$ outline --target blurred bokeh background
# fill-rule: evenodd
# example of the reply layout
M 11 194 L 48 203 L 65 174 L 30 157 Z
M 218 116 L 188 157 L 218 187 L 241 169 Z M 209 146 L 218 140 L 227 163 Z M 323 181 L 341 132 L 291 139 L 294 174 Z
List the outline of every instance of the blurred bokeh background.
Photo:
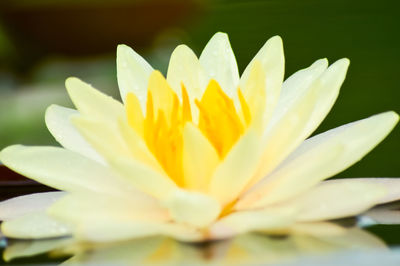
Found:
M 297 70 L 308 66 L 317 59 L 327 57 L 331 63 L 342 57 L 350 58 L 351 66 L 337 103 L 317 132 L 322 131 L 387 110 L 394 110 L 400 113 L 400 84 L 399 79 L 400 45 L 398 5 L 397 0 L 354 0 L 302 0 L 133 0 L 0 0 L 0 148 L 16 143 L 42 145 L 57 145 L 44 125 L 44 110 L 52 103 L 71 106 L 64 88 L 64 80 L 70 76 L 76 76 L 92 84 L 99 89 L 118 98 L 115 62 L 115 51 L 118 43 L 128 44 L 145 57 L 155 67 L 165 73 L 170 54 L 176 45 L 184 43 L 192 47 L 198 55 L 209 38 L 217 31 L 228 32 L 241 71 L 267 39 L 275 34 L 283 37 L 286 57 L 286 78 Z M 359 163 L 338 176 L 395 176 L 400 174 L 400 126 L 385 141 Z

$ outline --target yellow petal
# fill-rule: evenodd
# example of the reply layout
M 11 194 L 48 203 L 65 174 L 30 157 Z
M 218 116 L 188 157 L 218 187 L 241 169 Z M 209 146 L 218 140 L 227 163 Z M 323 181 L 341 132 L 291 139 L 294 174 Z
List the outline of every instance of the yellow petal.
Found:
M 95 89 L 91 86 L 89 84 L 85 83 L 77 78 L 68 78 L 66 81 L 66 87 L 70 97 L 72 101 L 78 110 L 81 114 L 88 115 L 95 119 L 114 120 L 119 117 L 124 116 L 125 112 L 124 108 L 122 104 L 111 97 L 106 95 Z
M 126 97 L 129 92 L 135 94 L 138 98 L 144 111 L 145 109 L 147 94 L 147 88 L 148 80 L 153 69 L 145 60 L 132 49 L 125 45 L 119 45 L 117 49 L 117 71 L 118 85 L 120 90 L 121 98 L 124 102 L 126 99 Z
M 175 190 L 170 196 L 163 201 L 164 205 L 169 209 L 172 219 L 177 222 L 192 225 L 196 227 L 203 227 L 207 226 L 211 223 L 216 220 L 221 211 L 221 207 L 219 203 L 213 198 L 201 193 L 196 192 L 192 192 L 184 190 Z
M 232 97 L 236 92 L 239 80 L 239 76 L 238 69 L 235 57 L 228 39 L 228 35 L 224 33 L 218 32 L 212 37 L 203 50 L 199 59 L 201 64 L 211 79 L 215 79 L 220 85 L 221 87 L 228 96 Z
M 174 98 L 174 92 L 165 79 L 162 74 L 158 71 L 153 71 L 150 76 L 148 86 L 148 92 L 151 93 L 152 98 L 153 102 L 153 110 L 155 115 L 158 115 L 158 111 L 161 110 L 163 111 L 167 118 L 170 118 L 172 113 Z
M 261 134 L 266 124 L 267 120 L 265 109 L 266 107 L 266 99 L 270 96 L 266 96 L 266 72 L 263 67 L 260 61 L 255 60 L 249 73 L 249 77 L 243 85 L 243 94 L 247 104 L 250 110 L 250 122 Z
M 212 145 L 197 127 L 188 122 L 185 126 L 183 136 L 184 140 L 183 153 L 183 161 L 184 183 L 186 189 L 204 192 L 208 191 L 208 186 L 210 182 L 211 176 L 220 160 L 218 154 Z
M 245 84 L 248 83 L 251 78 L 252 74 L 251 73 L 254 65 L 257 61 L 261 63 L 262 68 L 265 72 L 265 78 L 266 100 L 266 104 L 267 108 L 266 110 L 265 119 L 268 119 L 272 114 L 278 101 L 281 89 L 284 76 L 284 57 L 282 41 L 279 36 L 274 36 L 267 41 L 248 65 L 244 71 L 241 77 L 239 87 L 244 88 Z
M 126 107 L 126 114 L 129 125 L 135 130 L 137 134 L 143 138 L 144 134 L 144 117 L 142 109 L 139 101 L 137 97 L 137 96 L 132 93 L 128 93 L 127 96 L 125 105 Z
M 211 179 L 209 190 L 210 195 L 211 195 L 220 201 L 222 205 L 226 205 L 235 199 L 243 190 L 253 176 L 259 161 L 259 156 L 260 152 L 259 145 L 259 140 L 256 133 L 253 131 L 249 130 L 246 134 L 242 136 L 232 148 L 225 158 L 216 169 Z

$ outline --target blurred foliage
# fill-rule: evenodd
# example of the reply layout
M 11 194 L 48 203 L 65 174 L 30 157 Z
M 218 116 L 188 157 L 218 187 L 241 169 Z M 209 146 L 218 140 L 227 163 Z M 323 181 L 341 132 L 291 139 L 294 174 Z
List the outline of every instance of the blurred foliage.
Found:
M 137 50 L 157 68 L 165 72 L 169 56 L 176 44 L 183 42 L 191 46 L 199 54 L 209 38 L 217 31 L 228 32 L 241 71 L 269 37 L 279 34 L 283 37 L 286 59 L 286 77 L 298 70 L 309 65 L 318 58 L 327 57 L 331 63 L 342 57 L 350 58 L 351 66 L 337 103 L 317 132 L 322 131 L 387 110 L 394 110 L 400 113 L 398 71 L 400 39 L 398 32 L 400 21 L 398 14 L 398 2 L 394 0 L 365 1 L 329 0 L 263 0 L 155 1 L 113 1 L 113 8 L 108 9 L 111 2 L 100 0 L 70 1 L 66 0 L 58 1 L 41 0 L 37 1 L 21 0 L 12 1 L 4 0 L 0 6 L 12 7 L 13 12 L 21 8 L 26 12 L 33 9 L 38 10 L 56 6 L 74 7 L 73 12 L 78 12 L 81 5 L 85 6 L 88 16 L 80 15 L 80 21 L 86 21 L 90 26 L 81 27 L 73 22 L 67 13 L 59 13 L 61 18 L 53 23 L 49 20 L 41 30 L 50 33 L 48 39 L 32 38 L 29 23 L 35 22 L 35 16 L 31 17 L 27 24 L 16 24 L 4 14 L 18 14 L 0 11 L 0 56 L 0 90 L 8 94 L 0 96 L 0 148 L 12 143 L 41 144 L 54 142 L 45 129 L 43 115 L 46 106 L 52 103 L 69 103 L 63 88 L 64 79 L 69 76 L 77 76 L 118 98 L 115 74 L 115 43 L 127 43 Z M 400 127 L 397 127 L 385 141 L 359 163 L 338 176 L 397 176 L 400 171 L 399 157 L 397 153 L 400 149 Z M 97 10 L 115 12 L 114 18 L 129 4 L 132 10 L 139 10 L 147 20 L 138 24 L 136 20 L 108 20 L 100 24 L 96 24 L 102 17 L 95 16 Z M 47 45 L 60 22 L 66 20 L 71 28 L 64 32 L 61 39 L 66 45 L 83 51 L 63 49 Z M 103 38 L 118 38 L 99 49 L 101 45 Z M 168 5 L 181 7 L 176 14 L 169 13 Z M 113 35 L 109 32 L 121 32 L 128 31 L 131 35 Z M 164 24 L 167 18 L 181 17 L 172 23 Z M 90 55 L 83 53 L 89 49 L 99 52 Z M 96 32 L 87 31 L 94 27 L 99 28 Z M 159 30 L 141 31 L 149 27 Z M 14 29 L 19 29 L 19 34 L 15 34 Z M 54 15 L 49 17 L 45 19 L 54 19 Z

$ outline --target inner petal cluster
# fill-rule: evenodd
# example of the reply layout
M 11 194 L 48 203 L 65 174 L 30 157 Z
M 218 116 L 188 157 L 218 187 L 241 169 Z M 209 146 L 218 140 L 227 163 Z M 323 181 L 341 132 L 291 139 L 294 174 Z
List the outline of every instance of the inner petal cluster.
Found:
M 215 80 L 211 80 L 205 90 L 201 99 L 195 99 L 191 102 L 187 90 L 182 82 L 181 87 L 181 100 L 158 71 L 154 71 L 150 78 L 144 115 L 138 99 L 133 93 L 128 93 L 126 100 L 126 111 L 129 124 L 142 138 L 165 172 L 178 186 L 184 187 L 183 154 L 184 141 L 183 132 L 186 123 L 191 123 L 197 127 L 209 141 L 215 149 L 220 159 L 224 158 L 232 147 L 243 134 L 250 123 L 251 119 L 250 109 L 239 88 L 237 98 L 238 103 L 235 107 L 234 100 L 229 97 Z M 197 119 L 192 118 L 192 108 L 198 108 Z

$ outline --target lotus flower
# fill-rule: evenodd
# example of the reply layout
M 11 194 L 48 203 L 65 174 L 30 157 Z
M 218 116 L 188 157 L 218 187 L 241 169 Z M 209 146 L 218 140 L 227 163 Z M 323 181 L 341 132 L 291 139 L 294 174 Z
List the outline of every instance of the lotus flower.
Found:
M 235 58 L 226 34 L 218 33 L 211 38 L 199 58 L 185 45 L 178 46 L 172 53 L 166 79 L 128 46 L 120 45 L 117 51 L 118 82 L 123 103 L 108 97 L 77 78 L 69 78 L 66 82 L 67 91 L 77 110 L 54 105 L 48 107 L 45 118 L 48 129 L 63 147 L 29 147 L 17 145 L 5 148 L 0 155 L 0 159 L 7 167 L 32 179 L 62 191 L 27 195 L 0 203 L 3 235 L 15 238 L 44 238 L 71 235 L 83 241 L 112 241 L 156 235 L 165 235 L 184 241 L 202 241 L 225 238 L 251 231 L 273 234 L 295 234 L 318 230 L 326 231 L 323 221 L 356 215 L 378 204 L 400 199 L 400 180 L 384 178 L 347 179 L 324 181 L 355 163 L 385 138 L 399 120 L 397 113 L 387 112 L 336 128 L 324 133 L 308 138 L 319 125 L 334 104 L 347 71 L 349 59 L 342 59 L 329 66 L 326 59 L 318 60 L 309 67 L 296 72 L 284 82 L 284 58 L 281 38 L 276 36 L 269 39 L 246 68 L 240 78 Z

